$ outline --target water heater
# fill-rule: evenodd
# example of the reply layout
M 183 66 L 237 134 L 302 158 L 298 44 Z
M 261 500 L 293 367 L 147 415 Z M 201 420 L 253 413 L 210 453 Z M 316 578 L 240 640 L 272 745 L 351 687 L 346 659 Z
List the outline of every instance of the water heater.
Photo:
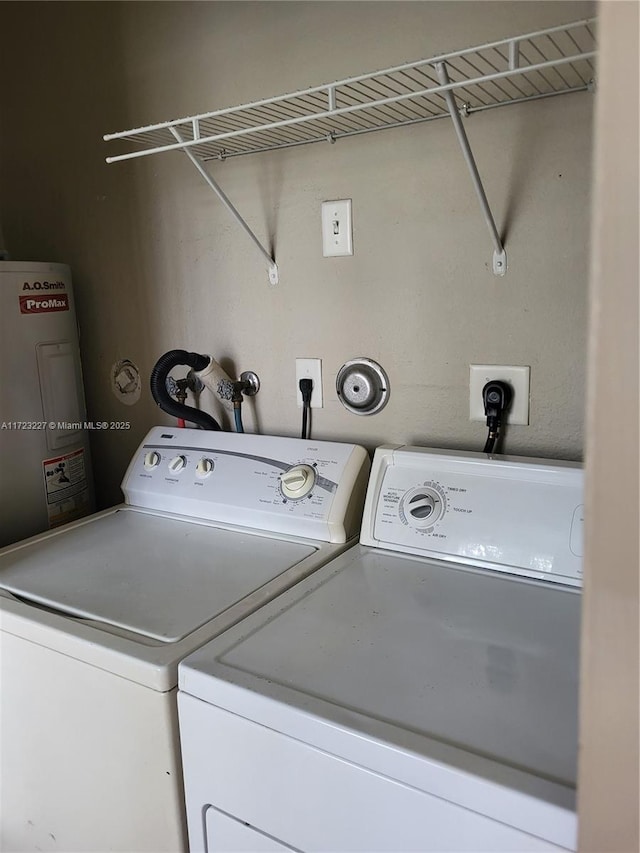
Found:
M 0 261 L 0 547 L 83 516 L 95 509 L 77 328 L 70 270 L 63 264 Z

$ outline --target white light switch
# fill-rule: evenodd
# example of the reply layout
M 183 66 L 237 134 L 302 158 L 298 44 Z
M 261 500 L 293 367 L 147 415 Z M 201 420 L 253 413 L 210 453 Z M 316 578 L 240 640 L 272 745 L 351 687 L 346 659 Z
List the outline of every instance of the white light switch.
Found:
M 322 225 L 323 257 L 353 255 L 351 199 L 323 202 L 321 211 Z

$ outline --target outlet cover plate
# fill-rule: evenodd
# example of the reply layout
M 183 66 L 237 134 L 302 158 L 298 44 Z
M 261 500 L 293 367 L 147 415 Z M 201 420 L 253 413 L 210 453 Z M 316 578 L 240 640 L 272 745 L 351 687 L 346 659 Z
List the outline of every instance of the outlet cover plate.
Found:
M 506 418 L 506 423 L 525 425 L 529 425 L 530 373 L 530 366 L 478 365 L 471 364 L 470 368 L 469 395 L 469 420 L 486 422 L 482 394 L 482 389 L 487 382 L 493 380 L 501 380 L 507 383 L 511 387 L 513 394 L 512 402 Z
M 351 208 L 351 199 L 322 202 L 321 211 L 323 253 L 324 257 L 353 255 L 352 221 Z
M 313 386 L 311 400 L 311 408 L 323 408 L 322 379 L 322 360 L 317 358 L 296 358 L 296 394 L 297 404 L 300 409 L 303 406 L 302 397 L 299 387 L 299 380 L 303 378 L 311 378 L 313 382 Z

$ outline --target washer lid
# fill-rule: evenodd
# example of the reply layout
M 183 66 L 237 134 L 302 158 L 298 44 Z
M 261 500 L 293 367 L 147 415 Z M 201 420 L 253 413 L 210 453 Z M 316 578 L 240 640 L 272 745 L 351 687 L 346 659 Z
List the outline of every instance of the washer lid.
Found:
M 384 730 L 387 741 L 404 747 L 408 734 L 421 736 L 422 749 L 429 755 L 427 738 L 570 787 L 576 781 L 578 670 L 580 595 L 570 589 L 430 560 L 411 558 L 356 546 L 220 637 L 187 658 L 180 668 L 180 689 L 231 710 L 232 684 L 241 687 L 237 702 L 246 702 L 247 689 L 286 703 L 329 721 L 335 731 L 346 724 L 369 736 Z M 251 716 L 246 703 L 241 714 Z
M 93 620 L 162 642 L 175 643 L 317 550 L 313 546 L 262 535 L 222 529 L 205 524 L 154 515 L 132 510 L 123 510 L 11 549 L 0 556 L 0 587 L 21 598 L 79 618 Z

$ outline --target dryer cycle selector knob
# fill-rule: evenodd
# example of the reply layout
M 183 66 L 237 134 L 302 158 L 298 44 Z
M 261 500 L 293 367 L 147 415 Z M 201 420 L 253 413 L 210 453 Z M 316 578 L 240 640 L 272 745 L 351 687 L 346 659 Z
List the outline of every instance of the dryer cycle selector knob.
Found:
M 433 496 L 427 494 L 415 495 L 409 502 L 408 507 L 409 514 L 416 520 L 429 520 L 433 518 L 436 508 L 436 504 Z
M 441 490 L 425 486 L 415 488 L 404 495 L 401 504 L 401 517 L 411 526 L 419 528 L 430 528 L 441 519 L 445 510 L 445 500 Z
M 187 461 L 185 456 L 179 455 L 174 457 L 170 460 L 168 464 L 169 470 L 173 473 L 178 473 L 186 467 Z
M 316 473 L 313 467 L 305 464 L 300 464 L 291 467 L 280 476 L 280 488 L 282 493 L 286 498 L 294 500 L 302 498 L 309 494 L 315 484 L 316 478 Z
M 156 451 L 150 451 L 145 454 L 144 459 L 144 465 L 145 469 L 150 470 L 154 469 L 160 464 L 161 458 L 160 454 Z
M 196 468 L 196 475 L 200 478 L 205 478 L 209 476 L 213 471 L 214 467 L 214 463 L 212 459 L 204 457 L 197 462 Z

